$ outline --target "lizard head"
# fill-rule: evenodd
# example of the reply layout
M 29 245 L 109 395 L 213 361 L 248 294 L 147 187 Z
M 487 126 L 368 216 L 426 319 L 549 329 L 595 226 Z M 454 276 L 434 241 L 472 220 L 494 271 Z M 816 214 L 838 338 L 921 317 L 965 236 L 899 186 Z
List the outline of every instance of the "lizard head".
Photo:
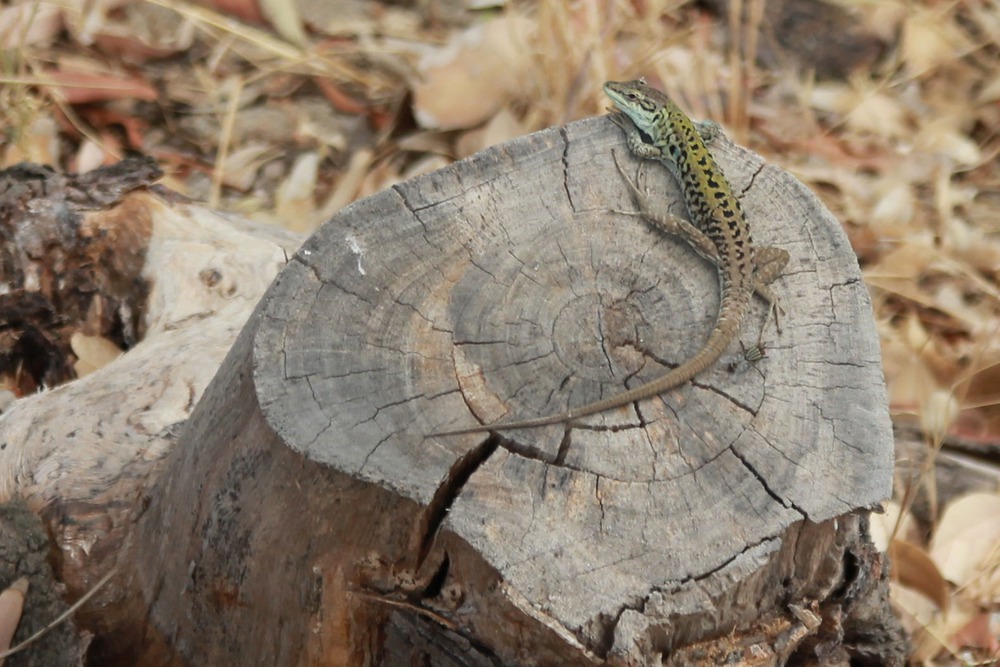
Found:
M 614 103 L 617 108 L 628 116 L 639 129 L 646 131 L 655 124 L 658 116 L 665 107 L 669 105 L 669 100 L 665 94 L 647 85 L 643 78 L 631 81 L 621 82 L 607 81 L 603 88 L 605 93 Z

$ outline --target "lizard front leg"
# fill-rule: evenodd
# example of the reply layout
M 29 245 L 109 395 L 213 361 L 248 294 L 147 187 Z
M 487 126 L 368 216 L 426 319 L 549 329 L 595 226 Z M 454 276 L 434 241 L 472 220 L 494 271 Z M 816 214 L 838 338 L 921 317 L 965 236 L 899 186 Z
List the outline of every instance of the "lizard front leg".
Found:
M 717 248 L 707 235 L 690 222 L 669 212 L 661 213 L 653 210 L 650 204 L 652 199 L 648 193 L 640 191 L 637 185 L 626 173 L 618 161 L 616 154 L 612 151 L 613 160 L 619 172 L 632 191 L 633 197 L 638 205 L 639 211 L 613 211 L 623 214 L 637 216 L 645 218 L 666 233 L 678 236 L 685 240 L 700 256 L 718 266 L 720 262 Z
M 701 121 L 697 121 L 693 123 L 700 136 L 706 145 L 710 143 L 720 136 L 724 135 L 721 125 L 715 121 L 710 119 Z
M 638 206 L 638 211 L 613 211 L 618 213 L 642 217 L 666 233 L 681 237 L 702 257 L 718 268 L 722 265 L 716 246 L 707 235 L 690 222 L 669 212 L 661 212 L 653 210 L 649 194 L 640 190 L 637 185 L 626 173 L 617 159 L 617 155 L 612 152 L 615 164 L 622 177 L 628 185 Z M 779 313 L 783 314 L 776 297 L 768 286 L 780 276 L 789 259 L 788 253 L 783 249 L 772 247 L 757 247 L 754 253 L 754 288 L 756 295 L 767 303 L 768 309 L 761 331 L 761 336 L 773 313 L 778 332 L 781 333 Z
M 619 111 L 611 114 L 610 117 L 611 121 L 620 127 L 623 131 L 626 137 L 626 142 L 631 153 L 641 159 L 660 160 L 662 155 L 660 148 L 646 141 L 643 135 L 631 120 L 625 113 Z

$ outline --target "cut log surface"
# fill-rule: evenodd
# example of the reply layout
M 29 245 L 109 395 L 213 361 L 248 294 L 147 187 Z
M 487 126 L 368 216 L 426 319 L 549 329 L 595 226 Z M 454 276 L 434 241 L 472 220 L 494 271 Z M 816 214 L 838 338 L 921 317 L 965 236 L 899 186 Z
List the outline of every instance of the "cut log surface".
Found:
M 143 518 L 137 549 L 147 571 L 138 576 L 169 654 L 205 664 L 400 664 L 420 652 L 432 664 L 652 664 L 702 642 L 783 617 L 795 642 L 774 650 L 777 663 L 804 647 L 837 595 L 878 588 L 880 557 L 867 552 L 863 512 L 890 496 L 892 436 L 869 297 L 844 232 L 811 192 L 787 174 L 722 138 L 711 146 L 744 205 L 757 244 L 784 247 L 792 259 L 774 289 L 785 312 L 780 335 L 770 326 L 760 340 L 767 356 L 751 364 L 735 342 L 717 365 L 690 383 L 649 400 L 588 418 L 578 425 L 431 438 L 427 433 L 550 414 L 606 397 L 658 377 L 696 352 L 716 320 L 719 302 L 718 273 L 683 243 L 622 212 L 636 208 L 611 154 L 665 206 L 683 215 L 678 191 L 663 166 L 635 161 L 614 124 L 600 117 L 524 137 L 358 202 L 339 213 L 309 240 L 279 276 L 198 406 Z M 741 336 L 746 347 L 756 346 L 765 306 L 757 302 Z

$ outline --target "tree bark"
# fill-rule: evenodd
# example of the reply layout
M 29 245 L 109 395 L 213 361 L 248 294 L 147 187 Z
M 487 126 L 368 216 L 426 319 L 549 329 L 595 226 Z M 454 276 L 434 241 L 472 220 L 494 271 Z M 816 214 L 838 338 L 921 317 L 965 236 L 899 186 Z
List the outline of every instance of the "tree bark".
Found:
M 20 165 L 0 172 L 0 284 L 4 286 L 0 316 L 0 501 L 21 498 L 43 521 L 52 547 L 33 545 L 47 553 L 69 600 L 77 599 L 127 556 L 121 553 L 126 535 L 134 528 L 138 507 L 190 414 L 262 294 L 301 240 L 286 232 L 208 210 L 152 184 L 161 175 L 152 160 L 130 159 L 81 175 L 64 175 L 36 165 Z M 122 576 L 109 582 L 75 619 L 96 634 L 92 649 L 119 644 L 114 630 L 137 619 L 115 615 L 126 595 Z M 124 347 L 124 354 L 86 375 L 73 379 L 79 360 L 71 341 L 80 334 Z M 43 613 L 41 622 L 23 625 L 33 631 L 53 620 L 40 593 L 52 587 L 40 573 L 22 568 L 12 574 L 32 575 L 26 609 Z M 8 563 L 31 564 L 35 554 L 8 547 Z M 67 653 L 65 662 L 42 660 L 47 665 L 74 664 Z M 42 645 L 57 646 L 51 634 Z
M 122 553 L 137 622 L 117 630 L 141 648 L 144 664 L 436 664 L 680 664 L 723 656 L 755 664 L 817 659 L 900 660 L 899 633 L 885 606 L 884 557 L 869 546 L 865 514 L 890 495 L 893 448 L 878 347 L 867 292 L 842 229 L 809 191 L 785 173 L 722 139 L 712 147 L 745 206 L 757 243 L 787 248 L 792 262 L 774 287 L 786 312 L 781 333 L 763 332 L 767 356 L 752 367 L 735 345 L 715 369 L 657 398 L 589 418 L 582 425 L 451 437 L 425 437 L 435 431 L 562 411 L 655 378 L 694 353 L 718 314 L 716 272 L 682 243 L 616 211 L 635 208 L 612 160 L 612 150 L 633 174 L 638 168 L 613 124 L 599 117 L 517 139 L 349 206 L 307 241 L 271 286 L 189 420 Z M 652 192 L 680 214 L 677 190 L 659 164 L 639 167 Z M 764 307 L 757 305 L 742 338 L 753 347 Z

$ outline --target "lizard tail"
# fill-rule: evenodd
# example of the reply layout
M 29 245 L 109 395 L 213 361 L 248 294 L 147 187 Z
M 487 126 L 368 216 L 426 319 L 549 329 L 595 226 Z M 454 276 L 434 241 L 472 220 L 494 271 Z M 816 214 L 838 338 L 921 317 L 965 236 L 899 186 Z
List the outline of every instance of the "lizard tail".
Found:
M 679 366 L 661 377 L 629 390 L 589 404 L 553 415 L 505 423 L 498 423 L 429 434 L 427 437 L 456 435 L 481 432 L 533 428 L 568 422 L 652 397 L 678 386 L 692 379 L 717 361 L 737 335 L 749 305 L 750 294 L 741 294 L 741 289 L 724 289 L 720 305 L 720 315 L 710 335 L 699 351 Z

